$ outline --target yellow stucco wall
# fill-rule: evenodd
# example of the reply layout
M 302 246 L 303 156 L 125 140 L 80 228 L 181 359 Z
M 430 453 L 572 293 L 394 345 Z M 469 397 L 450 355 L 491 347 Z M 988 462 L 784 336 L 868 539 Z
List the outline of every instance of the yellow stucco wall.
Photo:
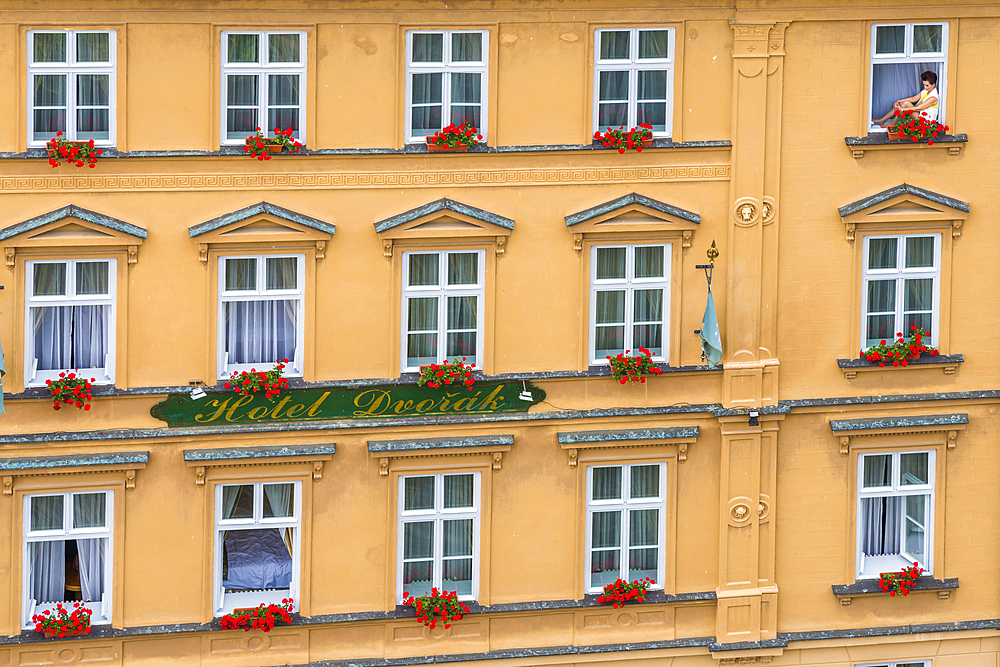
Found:
M 28 250 L 15 239 L 0 240 L 13 267 L 0 268 L 0 335 L 6 355 L 6 414 L 0 417 L 0 458 L 149 451 L 131 490 L 120 471 L 6 471 L 0 519 L 0 665 L 276 665 L 325 660 L 410 659 L 449 653 L 521 665 L 598 663 L 694 667 L 739 664 L 846 666 L 932 658 L 934 667 L 985 667 L 998 665 L 997 538 L 999 344 L 996 334 L 997 168 L 1000 10 L 986 2 L 924 7 L 886 2 L 702 2 L 634 7 L 620 3 L 460 2 L 434 8 L 416 3 L 93 2 L 0 5 L 0 229 L 72 204 L 148 230 L 129 267 L 125 240 L 106 251 L 119 260 L 117 390 L 94 399 L 91 411 L 52 410 L 50 399 L 24 389 L 24 260 L 84 256 L 71 240 Z M 201 249 L 187 228 L 264 200 L 337 226 L 318 260 L 314 243 L 293 246 L 306 255 L 305 383 L 399 378 L 399 262 L 404 242 L 387 259 L 373 223 L 445 197 L 515 220 L 500 257 L 489 233 L 467 243 L 488 253 L 485 372 L 543 388 L 546 402 L 504 419 L 328 423 L 306 430 L 168 431 L 149 409 L 192 381 L 216 383 L 217 255 L 242 247 L 233 242 Z M 835 361 L 858 353 L 861 223 L 852 242 L 837 208 L 905 182 L 970 204 L 954 235 L 945 221 L 948 290 L 942 290 L 941 353 L 965 355 L 962 363 L 846 374 Z M 696 213 L 701 219 L 685 238 L 674 220 L 643 236 L 673 243 L 670 365 L 687 368 L 626 387 L 588 368 L 589 255 L 578 251 L 564 217 L 633 192 Z M 699 436 L 684 452 L 669 442 L 604 450 L 604 461 L 668 463 L 668 594 L 712 593 L 717 599 L 650 602 L 621 611 L 567 602 L 583 599 L 586 456 L 574 467 L 556 433 L 666 427 L 698 426 Z M 21 504 L 24 493 L 97 487 L 115 490 L 114 630 L 81 640 L 45 641 L 21 631 Z M 301 611 L 309 620 L 265 634 L 220 631 L 211 622 L 214 485 L 218 479 L 300 480 L 304 489 Z M 396 481 L 400 470 L 443 472 L 467 466 L 484 476 L 479 604 L 504 605 L 430 633 L 411 618 L 383 618 L 395 609 Z M 830 588 L 854 583 L 856 460 L 879 444 L 938 448 L 934 578 L 959 578 L 958 590 L 917 592 L 904 599 L 856 594 L 847 605 Z M 117 30 L 118 151 L 91 169 L 51 168 L 39 152 L 26 152 L 26 30 L 83 27 Z M 260 161 L 219 152 L 219 38 L 225 29 L 304 29 L 308 36 L 307 148 L 344 150 Z M 444 155 L 390 152 L 404 145 L 405 30 L 453 27 L 490 30 L 487 144 L 503 152 Z M 857 158 L 843 138 L 866 134 L 870 25 L 877 22 L 949 21 L 948 123 L 967 143 L 868 148 Z M 591 143 L 593 29 L 619 26 L 676 28 L 673 145 L 622 155 L 610 150 L 536 150 L 530 147 Z M 513 434 L 498 471 L 488 455 L 424 457 L 382 475 L 366 441 Z M 337 450 L 314 481 L 311 462 L 209 469 L 203 485 L 182 450 L 333 443 Z M 947 415 L 968 414 L 968 427 L 905 429 L 840 441 L 829 420 Z M 700 328 L 706 293 L 701 265 L 713 240 L 720 250 L 712 284 L 725 348 L 724 369 L 701 368 Z M 772 205 L 773 217 L 742 224 L 738 207 Z M 768 406 L 759 428 L 747 426 L 746 407 Z M 752 515 L 746 523 L 732 519 L 743 501 Z M 252 247 L 265 253 L 292 246 L 262 242 Z M 425 246 L 447 250 L 455 241 L 444 237 Z

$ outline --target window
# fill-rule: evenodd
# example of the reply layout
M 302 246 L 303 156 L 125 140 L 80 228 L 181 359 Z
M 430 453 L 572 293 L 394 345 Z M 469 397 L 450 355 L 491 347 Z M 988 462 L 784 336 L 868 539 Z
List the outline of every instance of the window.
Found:
M 216 615 L 226 614 L 237 608 L 255 607 L 263 603 L 279 603 L 282 599 L 292 597 L 298 609 L 300 557 L 301 482 L 216 484 L 214 591 Z
M 478 594 L 480 497 L 480 472 L 473 473 L 403 476 L 399 478 L 399 505 L 397 595 L 401 601 L 404 593 L 415 596 L 429 595 L 432 586 L 439 590 L 456 591 L 460 599 L 469 600 L 476 599 Z
M 485 31 L 408 31 L 406 35 L 407 63 L 407 142 L 419 142 L 451 123 L 458 125 L 465 121 L 478 128 L 478 134 L 487 135 L 487 118 L 485 105 L 487 101 L 487 66 L 489 33 Z
M 663 463 L 587 467 L 587 530 L 586 543 L 588 568 L 587 593 L 602 592 L 604 586 L 619 578 L 627 580 L 650 578 L 655 582 L 652 588 L 662 589 L 664 581 L 664 561 L 666 497 L 666 469 Z
M 103 146 L 112 146 L 115 141 L 115 58 L 116 48 L 115 31 L 28 31 L 28 146 L 41 146 L 61 131 L 71 141 L 92 141 Z
M 655 361 L 665 362 L 668 352 L 669 296 L 670 253 L 667 245 L 627 245 L 623 246 L 592 246 L 591 251 L 591 322 L 590 351 L 592 364 L 606 364 L 608 355 L 613 356 L 621 352 L 633 351 L 641 347 L 648 349 Z
M 33 627 L 30 622 L 32 615 L 55 609 L 56 604 L 75 601 L 87 602 L 93 613 L 91 621 L 94 625 L 110 623 L 111 613 L 112 506 L 113 493 L 109 491 L 81 492 L 24 496 L 24 550 L 23 563 L 24 627 Z
M 483 330 L 484 272 L 485 250 L 470 251 L 403 252 L 403 333 L 402 366 L 405 371 L 417 371 L 420 366 L 461 357 L 481 368 Z
M 935 345 L 938 338 L 937 331 L 940 276 L 941 234 L 925 235 L 866 236 L 864 243 L 863 295 L 862 340 L 864 349 L 879 344 L 883 340 L 891 342 L 898 332 L 908 337 L 912 325 L 920 327 L 930 334 L 929 345 Z
M 306 78 L 306 32 L 222 32 L 221 130 L 222 144 L 240 144 L 259 127 L 266 136 L 272 136 L 275 128 L 293 130 L 292 136 L 305 144 L 304 106 Z
M 890 453 L 860 454 L 859 476 L 857 578 L 877 578 L 880 573 L 898 570 L 905 566 L 917 564 L 923 567 L 927 575 L 931 574 L 931 556 L 933 516 L 935 451 L 915 451 Z
M 932 23 L 928 24 L 877 24 L 872 26 L 870 89 L 870 119 L 878 119 L 891 112 L 895 101 L 911 97 L 922 90 L 921 74 L 926 71 L 934 72 L 937 77 L 936 91 L 935 95 L 938 99 L 938 122 L 945 123 L 945 104 L 948 39 L 948 23 Z M 880 132 L 885 130 L 872 123 L 868 131 Z
M 288 359 L 290 363 L 286 373 L 300 376 L 302 372 L 304 255 L 288 256 L 234 256 L 221 258 L 219 281 L 220 300 L 219 325 L 219 377 L 226 377 L 235 371 L 263 370 L 272 367 L 276 361 Z
M 26 261 L 26 297 L 27 313 L 25 325 L 26 356 L 25 373 L 26 386 L 44 385 L 47 379 L 58 379 L 59 372 L 76 369 L 100 383 L 114 382 L 114 355 L 116 259 L 88 259 L 60 261 Z
M 674 28 L 660 28 L 656 29 L 595 30 L 594 131 L 623 126 L 627 129 L 643 123 L 651 125 L 655 137 L 670 137 L 672 132 L 672 124 L 674 49 Z

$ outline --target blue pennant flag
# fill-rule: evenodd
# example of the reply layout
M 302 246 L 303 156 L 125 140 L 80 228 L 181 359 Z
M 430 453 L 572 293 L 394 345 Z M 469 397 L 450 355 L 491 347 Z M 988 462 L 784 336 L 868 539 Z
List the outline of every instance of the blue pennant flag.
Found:
M 713 367 L 718 365 L 722 358 L 722 348 L 720 331 L 712 292 L 709 287 L 706 307 L 702 322 L 700 334 L 703 352 L 708 365 Z

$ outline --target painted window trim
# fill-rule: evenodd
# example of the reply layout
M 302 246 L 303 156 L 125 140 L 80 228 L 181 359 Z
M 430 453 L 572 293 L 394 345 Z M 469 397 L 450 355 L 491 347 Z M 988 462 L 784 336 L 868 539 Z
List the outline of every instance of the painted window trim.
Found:
M 631 355 L 638 354 L 632 344 L 634 332 L 634 300 L 628 297 L 633 294 L 635 289 L 659 288 L 663 290 L 663 305 L 660 323 L 662 328 L 661 354 L 652 356 L 652 360 L 657 363 L 669 363 L 670 347 L 672 259 L 673 247 L 671 242 L 629 243 L 620 243 L 595 241 L 590 247 L 589 304 L 588 342 L 589 366 L 607 366 L 610 362 L 605 358 L 596 358 L 596 296 L 598 291 L 612 291 L 622 289 L 626 290 L 625 307 L 625 346 L 622 351 L 629 350 Z M 644 279 L 638 280 L 634 278 L 634 252 L 636 247 L 655 247 L 662 247 L 664 256 L 664 277 L 660 279 Z M 600 281 L 596 278 L 598 249 L 620 247 L 626 248 L 626 277 L 624 281 L 608 280 Z M 606 287 L 612 289 L 600 289 Z
M 450 361 L 451 357 L 444 357 L 447 341 L 447 296 L 477 296 L 477 326 L 476 357 L 474 362 L 478 370 L 484 370 L 484 320 L 486 316 L 485 294 L 486 288 L 486 250 L 478 248 L 435 250 L 410 249 L 402 251 L 400 331 L 400 372 L 419 372 L 419 366 L 411 366 L 407 363 L 408 309 L 408 298 L 438 297 L 438 362 Z M 438 254 L 440 259 L 438 264 L 439 280 L 437 287 L 411 287 L 407 285 L 409 258 L 414 254 Z M 447 258 L 449 254 L 472 254 L 477 254 L 478 281 L 476 286 L 465 285 L 450 287 L 446 286 L 447 274 Z
M 906 559 L 910 565 L 916 563 L 924 567 L 923 576 L 933 577 L 935 541 L 935 515 L 937 495 L 937 449 L 931 447 L 923 448 L 886 450 L 870 449 L 857 452 L 857 478 L 856 507 L 855 580 L 878 579 L 881 571 L 871 572 L 865 569 L 862 551 L 862 525 L 860 517 L 861 498 L 874 497 L 904 497 L 912 495 L 929 495 L 928 506 L 925 510 L 924 547 L 927 563 L 915 561 L 901 553 L 900 557 Z M 892 455 L 892 487 L 866 492 L 863 487 L 864 457 Z M 915 454 L 928 453 L 928 471 L 929 485 L 913 485 L 904 490 L 899 483 L 900 467 L 900 458 L 902 454 Z M 900 521 L 900 528 L 902 531 L 904 521 Z M 922 491 L 925 493 L 914 493 L 910 491 Z
M 664 26 L 649 26 L 634 28 L 596 28 L 594 32 L 593 53 L 593 71 L 592 132 L 605 131 L 606 127 L 599 125 L 600 72 L 605 71 L 624 70 L 629 72 L 628 124 L 626 130 L 637 126 L 637 109 L 638 87 L 636 73 L 646 64 L 655 65 L 657 70 L 662 69 L 667 72 L 667 99 L 665 103 L 665 132 L 653 132 L 654 138 L 669 138 L 673 136 L 673 115 L 676 91 L 674 81 L 676 60 L 675 28 Z M 658 31 L 665 30 L 668 34 L 668 54 L 666 59 L 638 60 L 638 33 L 644 31 Z M 620 60 L 603 60 L 599 59 L 600 49 L 600 37 L 602 32 L 626 32 L 630 32 L 630 57 L 628 61 Z
M 221 30 L 219 59 L 220 67 L 220 97 L 219 101 L 220 123 L 220 146 L 237 146 L 244 145 L 245 139 L 227 139 L 227 110 L 228 74 L 254 75 L 258 76 L 258 124 L 264 136 L 274 137 L 273 128 L 268 126 L 268 97 L 267 74 L 294 74 L 299 76 L 299 129 L 295 138 L 304 146 L 307 140 L 306 131 L 307 125 L 308 45 L 307 30 L 270 30 L 266 31 L 244 30 Z M 300 39 L 300 63 L 281 63 L 271 64 L 267 62 L 267 37 L 276 34 L 297 34 Z M 227 37 L 232 34 L 257 34 L 260 40 L 258 43 L 259 59 L 257 63 L 228 63 Z
M 251 254 L 238 253 L 236 254 L 220 254 L 218 258 L 218 306 L 216 314 L 217 320 L 217 371 L 219 379 L 228 378 L 234 372 L 248 371 L 252 369 L 266 371 L 274 368 L 274 363 L 265 363 L 229 364 L 225 349 L 224 304 L 233 301 L 285 300 L 293 298 L 300 302 L 296 316 L 296 349 L 294 357 L 286 367 L 285 375 L 289 377 L 302 377 L 304 365 L 305 291 L 306 274 L 305 269 L 306 255 L 299 253 Z M 254 294 L 241 298 L 234 293 L 227 294 L 225 290 L 225 272 L 226 262 L 231 259 L 257 259 L 258 281 L 266 275 L 266 258 L 296 257 L 297 261 L 296 271 L 298 288 L 294 290 L 255 290 Z
M 231 605 L 226 603 L 224 591 L 222 587 L 222 533 L 227 530 L 243 530 L 293 528 L 293 533 L 292 578 L 287 596 L 293 599 L 293 609 L 297 611 L 300 607 L 300 590 L 301 586 L 303 494 L 301 480 L 271 479 L 264 481 L 241 481 L 237 479 L 221 479 L 215 482 L 214 496 L 215 508 L 213 514 L 214 519 L 213 534 L 213 591 L 212 604 L 213 616 L 217 617 L 232 611 Z M 223 520 L 221 517 L 223 486 L 254 485 L 254 516 L 253 520 L 241 519 Z M 263 488 L 264 484 L 293 484 L 293 518 L 267 519 L 259 517 L 263 503 Z M 280 603 L 282 596 L 276 598 L 274 594 L 259 591 L 259 595 L 251 602 L 237 602 L 245 606 L 257 606 L 262 603 Z
M 445 590 L 442 579 L 443 545 L 442 531 L 440 527 L 445 519 L 473 519 L 472 570 L 472 595 L 458 597 L 459 600 L 468 601 L 478 600 L 480 592 L 479 587 L 481 555 L 481 532 L 483 507 L 482 494 L 482 472 L 478 470 L 466 470 L 466 471 L 401 474 L 397 475 L 397 513 L 396 588 L 396 603 L 401 604 L 406 589 L 403 583 L 404 562 L 403 558 L 404 524 L 431 520 L 435 521 L 432 586 L 437 587 L 439 591 Z M 443 508 L 443 480 L 445 476 L 473 474 L 473 508 L 469 509 L 464 508 L 449 510 Z M 405 502 L 405 480 L 411 477 L 435 477 L 435 510 L 404 510 Z
M 489 91 L 490 31 L 486 29 L 457 29 L 455 30 L 406 30 L 405 35 L 405 120 L 404 135 L 406 143 L 411 144 L 425 143 L 425 137 L 413 135 L 412 111 L 412 75 L 422 73 L 479 73 L 481 77 L 480 110 L 480 125 L 476 133 L 486 137 L 488 129 Z M 477 33 L 482 35 L 482 61 L 473 63 L 450 63 L 451 43 L 450 36 L 457 33 Z M 442 63 L 412 63 L 412 38 L 414 34 L 443 34 Z M 442 75 L 442 128 L 450 124 L 451 111 L 449 77 Z
M 37 493 L 24 493 L 22 503 L 22 532 L 21 536 L 22 580 L 22 629 L 34 629 L 31 616 L 46 609 L 55 610 L 55 604 L 40 606 L 28 597 L 29 583 L 29 575 L 27 545 L 31 542 L 45 542 L 60 538 L 64 540 L 74 536 L 84 536 L 108 540 L 105 550 L 105 582 L 102 600 L 85 605 L 92 610 L 91 625 L 110 625 L 112 616 L 112 605 L 114 581 L 114 531 L 115 523 L 114 500 L 115 492 L 111 489 L 45 492 L 39 488 Z M 37 531 L 33 536 L 30 530 L 30 502 L 33 497 L 59 495 L 63 496 L 64 527 L 57 535 L 55 531 Z M 105 506 L 105 527 L 101 529 L 66 529 L 68 521 L 71 526 L 73 509 L 72 496 L 76 494 L 95 494 L 104 493 L 106 497 Z
M 591 570 L 593 546 L 593 513 L 601 511 L 622 511 L 620 538 L 621 569 L 618 575 L 627 581 L 631 581 L 636 578 L 630 574 L 628 567 L 629 513 L 634 510 L 659 509 L 657 544 L 657 574 L 654 585 L 650 586 L 650 590 L 665 590 L 667 509 L 668 501 L 667 476 L 668 472 L 666 462 L 652 460 L 632 463 L 596 462 L 587 465 L 586 474 L 586 512 L 584 590 L 585 594 L 598 594 L 603 592 L 603 587 L 591 585 Z M 626 499 L 630 485 L 630 472 L 633 467 L 657 465 L 659 469 L 659 498 L 633 501 Z M 594 468 L 620 467 L 622 471 L 622 500 L 592 500 Z
M 47 379 L 57 380 L 61 371 L 81 370 L 83 375 L 95 378 L 94 385 L 114 384 L 115 379 L 118 305 L 117 282 L 117 259 L 113 257 L 79 257 L 67 259 L 27 259 L 24 264 L 25 286 L 24 334 L 24 387 L 44 387 Z M 86 369 L 63 369 L 48 371 L 36 371 L 34 360 L 34 336 L 30 312 L 33 307 L 77 305 L 99 305 L 101 302 L 110 304 L 108 316 L 108 351 L 102 375 L 98 374 L 96 368 Z M 108 262 L 108 299 L 99 299 L 94 297 L 77 299 L 73 297 L 34 297 L 33 292 L 33 279 L 32 272 L 35 265 L 42 263 L 63 263 L 67 265 L 66 276 L 67 292 L 71 283 L 75 283 L 75 272 L 71 269 L 79 262 Z
M 872 90 L 874 79 L 874 65 L 879 64 L 886 64 L 920 62 L 938 62 L 942 64 L 941 73 L 935 86 L 939 105 L 938 122 L 943 125 L 947 124 L 947 85 L 949 38 L 949 21 L 920 21 L 907 23 L 873 23 L 870 29 L 869 60 L 867 129 L 869 134 L 887 132 L 887 129 L 872 124 L 873 111 L 872 106 Z M 913 30 L 915 25 L 942 25 L 942 50 L 938 53 L 923 53 L 918 55 L 912 54 L 913 38 Z M 897 26 L 905 26 L 905 50 L 903 54 L 876 56 L 876 36 L 878 27 Z M 918 86 L 919 82 L 914 82 L 914 87 Z
M 931 328 L 927 345 L 938 346 L 941 320 L 942 233 L 924 233 L 886 234 L 871 233 L 863 235 L 862 258 L 862 276 L 860 350 L 868 349 L 866 333 L 867 329 L 868 307 L 867 288 L 870 281 L 895 279 L 896 302 L 894 308 L 894 333 L 902 333 L 905 339 L 909 339 L 909 332 L 903 330 L 903 301 L 906 291 L 902 288 L 906 279 L 933 278 L 933 286 Z M 911 269 L 900 268 L 905 258 L 905 240 L 909 238 L 930 236 L 934 238 L 934 265 L 932 269 Z M 897 238 L 897 268 L 892 270 L 888 269 L 868 269 L 868 257 L 871 239 Z M 886 343 L 892 343 L 888 338 Z
M 96 29 L 94 30 L 83 29 L 79 30 L 27 30 L 26 51 L 27 72 L 26 93 L 26 147 L 44 147 L 47 140 L 34 140 L 34 100 L 32 96 L 34 75 L 43 74 L 65 74 L 67 78 L 66 89 L 66 131 L 64 135 L 69 141 L 77 141 L 76 122 L 76 83 L 75 76 L 79 74 L 109 74 L 109 137 L 105 140 L 94 140 L 95 147 L 113 147 L 117 143 L 117 30 Z M 109 37 L 109 63 L 76 63 L 76 36 L 81 33 L 107 33 Z M 67 63 L 34 63 L 33 35 L 59 33 L 66 34 Z

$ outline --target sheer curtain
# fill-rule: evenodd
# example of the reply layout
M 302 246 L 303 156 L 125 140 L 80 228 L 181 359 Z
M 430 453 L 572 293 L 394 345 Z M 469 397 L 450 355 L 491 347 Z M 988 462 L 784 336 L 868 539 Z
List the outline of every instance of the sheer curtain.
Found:
M 57 306 L 32 308 L 34 327 L 34 354 L 38 361 L 38 370 L 48 370 L 104 368 L 108 348 L 108 305 L 90 305 L 86 306 Z
M 270 515 L 267 511 L 263 513 L 265 518 L 279 517 L 288 517 L 293 515 L 293 492 L 294 488 L 292 484 L 264 484 L 263 488 L 270 511 Z M 289 527 L 283 530 L 283 541 L 290 557 L 293 553 L 293 529 Z
M 895 555 L 900 553 L 900 536 L 902 497 L 897 497 L 861 498 L 862 548 L 864 555 L 869 556 Z
M 259 301 L 234 301 L 225 303 L 226 348 L 229 364 L 260 363 L 272 363 L 280 358 L 294 360 L 296 342 L 297 300 L 263 300 Z
M 877 119 L 890 112 L 895 101 L 913 96 L 922 90 L 921 74 L 925 71 L 933 71 L 938 77 L 939 86 L 942 79 L 942 62 L 877 63 L 873 64 L 872 81 L 872 117 Z M 944 116 L 940 113 L 944 101 L 938 89 L 934 94 L 938 97 L 939 119 Z
M 82 597 L 84 601 L 101 601 L 105 588 L 104 584 L 105 562 L 107 542 L 106 538 L 76 540 Z M 101 527 L 106 526 L 106 495 L 102 493 L 82 493 L 73 495 L 74 528 Z
M 109 113 L 110 109 L 109 86 L 110 77 L 106 74 L 82 74 L 77 76 L 77 139 L 82 141 L 91 139 L 98 140 L 107 140 L 109 136 Z
M 33 105 L 33 139 L 38 140 L 48 139 L 55 136 L 57 131 L 66 132 L 67 78 L 66 74 L 35 74 L 34 78 Z
M 481 83 L 482 73 L 451 72 L 450 77 L 451 95 L 450 122 L 459 125 L 463 122 L 471 123 L 477 129 L 481 128 L 481 100 L 482 88 Z
M 411 111 L 412 115 L 411 128 L 413 136 L 429 136 L 443 127 L 442 120 L 442 83 L 443 73 L 411 73 Z
M 286 130 L 290 128 L 294 131 L 292 137 L 299 137 L 299 122 L 300 78 L 297 74 L 268 75 L 268 119 L 267 128 L 262 128 L 265 134 L 272 134 L 275 128 Z
M 227 139 L 241 139 L 253 134 L 259 125 L 258 116 L 259 92 L 259 77 L 255 75 L 227 75 Z
M 609 127 L 615 129 L 626 124 L 628 119 L 629 71 L 602 71 L 599 75 L 599 85 L 598 126 L 601 131 Z

